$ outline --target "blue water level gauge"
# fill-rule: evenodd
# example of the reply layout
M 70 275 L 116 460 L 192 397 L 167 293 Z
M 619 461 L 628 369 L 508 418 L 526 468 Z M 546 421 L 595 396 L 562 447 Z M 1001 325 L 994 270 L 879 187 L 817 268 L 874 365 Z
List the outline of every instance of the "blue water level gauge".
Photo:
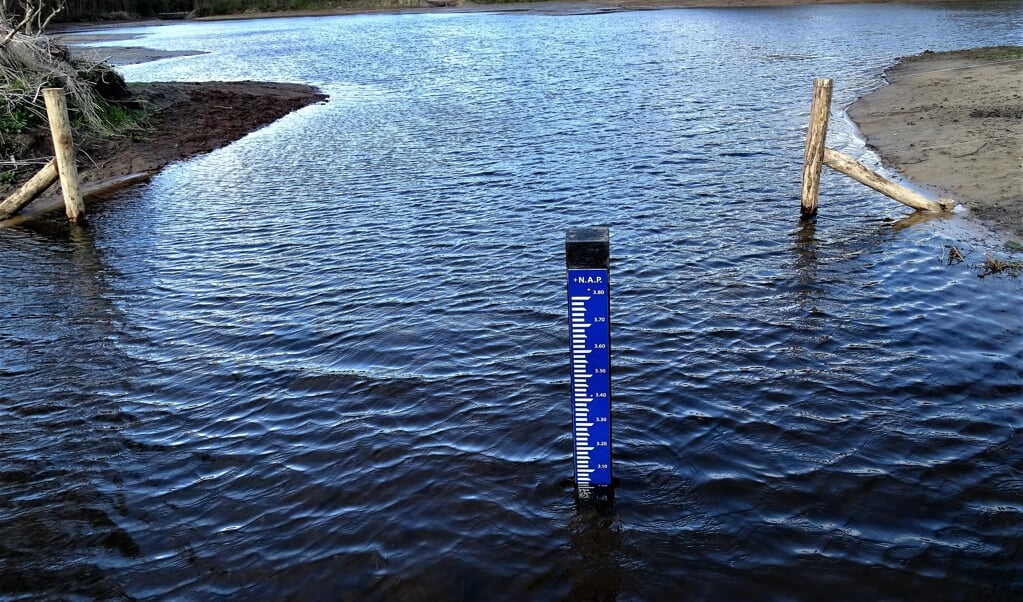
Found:
M 570 356 L 575 476 L 578 498 L 609 498 L 612 481 L 610 322 L 609 248 L 607 227 L 570 228 L 566 242 L 570 343 Z

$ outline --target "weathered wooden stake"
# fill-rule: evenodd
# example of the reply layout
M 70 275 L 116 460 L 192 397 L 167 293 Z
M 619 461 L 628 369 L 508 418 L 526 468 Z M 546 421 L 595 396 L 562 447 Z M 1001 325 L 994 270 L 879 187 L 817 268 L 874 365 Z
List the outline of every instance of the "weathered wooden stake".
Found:
M 49 163 L 0 204 L 0 220 L 4 220 L 18 212 L 36 198 L 58 179 L 58 171 L 56 163 L 56 159 L 52 159 Z
M 804 156 L 804 162 L 802 180 L 801 215 L 804 219 L 814 217 L 817 213 L 821 168 L 823 159 L 832 95 L 832 79 L 815 79 L 814 83 L 810 119 Z
M 67 215 L 70 221 L 74 223 L 85 222 L 84 202 L 79 189 L 79 181 L 72 135 L 64 91 L 60 88 L 45 88 L 43 93 L 55 151 L 58 171 Z
M 909 189 L 887 179 L 864 166 L 848 155 L 826 148 L 824 152 L 823 161 L 825 165 L 891 198 L 917 210 L 938 212 L 943 211 L 951 211 L 954 206 L 954 201 L 947 199 L 931 200 Z

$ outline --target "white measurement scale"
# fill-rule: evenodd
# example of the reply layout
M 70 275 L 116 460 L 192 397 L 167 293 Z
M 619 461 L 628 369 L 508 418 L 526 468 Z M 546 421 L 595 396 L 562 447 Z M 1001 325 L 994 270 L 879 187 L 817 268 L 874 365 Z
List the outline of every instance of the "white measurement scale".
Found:
M 608 231 L 606 227 L 570 229 L 566 241 L 566 252 L 568 268 L 568 289 L 575 480 L 579 499 L 610 499 L 612 481 L 611 454 L 610 317 L 609 256 Z

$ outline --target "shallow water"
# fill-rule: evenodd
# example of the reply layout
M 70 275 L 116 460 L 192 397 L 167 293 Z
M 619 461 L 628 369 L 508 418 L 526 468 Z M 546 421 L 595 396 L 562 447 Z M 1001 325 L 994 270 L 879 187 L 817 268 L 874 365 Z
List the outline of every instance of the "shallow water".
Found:
M 0 303 L 9 313 L 0 326 L 0 593 L 12 597 L 172 598 L 507 599 L 1014 599 L 1023 589 L 1023 286 L 1017 278 L 979 278 L 974 268 L 990 241 L 961 220 L 903 220 L 908 210 L 836 175 L 826 175 L 817 223 L 797 221 L 800 168 L 812 77 L 837 79 L 831 145 L 875 163 L 838 108 L 881 82 L 881 69 L 899 55 L 1014 41 L 1023 24 L 1017 5 L 837 6 L 758 10 L 678 10 L 561 17 L 485 14 L 371 16 L 182 24 L 140 29 L 149 47 L 211 51 L 205 55 L 123 68 L 129 80 L 253 79 L 315 83 L 332 96 L 217 152 L 179 165 L 94 210 L 90 229 L 69 231 L 59 220 L 0 232 Z M 611 225 L 615 504 L 608 512 L 576 507 L 564 480 L 572 472 L 563 243 L 568 226 Z M 962 265 L 943 261 L 946 244 L 970 253 Z

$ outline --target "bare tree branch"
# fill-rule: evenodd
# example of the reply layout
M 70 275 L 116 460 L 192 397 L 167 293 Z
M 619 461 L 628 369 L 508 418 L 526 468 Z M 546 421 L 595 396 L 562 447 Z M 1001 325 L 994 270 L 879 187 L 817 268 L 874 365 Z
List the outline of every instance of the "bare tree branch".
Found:
M 50 10 L 48 15 L 44 17 L 44 8 L 42 0 L 21 0 L 20 4 L 22 14 L 21 19 L 17 24 L 13 24 L 4 2 L 0 16 L 0 29 L 7 29 L 7 33 L 0 42 L 0 50 L 5 47 L 20 33 L 31 36 L 40 36 L 53 18 L 65 8 L 65 0 L 60 0 Z

